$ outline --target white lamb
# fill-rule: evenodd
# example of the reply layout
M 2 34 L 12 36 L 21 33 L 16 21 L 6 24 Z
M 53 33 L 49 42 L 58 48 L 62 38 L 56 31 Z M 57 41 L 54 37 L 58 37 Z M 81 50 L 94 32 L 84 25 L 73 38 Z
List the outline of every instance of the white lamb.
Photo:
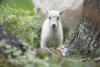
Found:
M 59 11 L 55 11 L 51 10 L 53 11 L 48 11 L 47 13 L 47 17 L 45 21 L 43 23 L 41 35 L 41 43 L 40 47 L 43 48 L 51 47 L 56 48 L 62 45 L 63 45 L 63 33 L 62 26 L 60 20 L 60 14 L 63 12 Z

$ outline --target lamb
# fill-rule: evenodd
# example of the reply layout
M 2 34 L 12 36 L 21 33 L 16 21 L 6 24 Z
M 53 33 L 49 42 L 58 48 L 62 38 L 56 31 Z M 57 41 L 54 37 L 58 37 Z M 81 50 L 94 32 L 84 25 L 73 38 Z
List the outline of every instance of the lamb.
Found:
M 51 47 L 56 48 L 62 45 L 63 45 L 63 34 L 62 25 L 60 21 L 60 16 L 62 13 L 62 11 L 58 11 L 50 10 L 52 11 L 48 10 L 47 13 L 47 17 L 45 21 L 43 23 L 41 35 L 41 43 L 40 47 L 43 48 Z

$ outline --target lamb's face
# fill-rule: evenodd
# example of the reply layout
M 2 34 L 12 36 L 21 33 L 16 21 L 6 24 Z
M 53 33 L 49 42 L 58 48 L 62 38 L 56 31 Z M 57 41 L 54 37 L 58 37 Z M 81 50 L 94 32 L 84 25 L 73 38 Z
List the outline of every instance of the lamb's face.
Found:
M 60 20 L 59 17 L 61 13 L 60 11 L 49 11 L 48 14 L 49 26 L 53 28 L 57 28 L 59 25 Z

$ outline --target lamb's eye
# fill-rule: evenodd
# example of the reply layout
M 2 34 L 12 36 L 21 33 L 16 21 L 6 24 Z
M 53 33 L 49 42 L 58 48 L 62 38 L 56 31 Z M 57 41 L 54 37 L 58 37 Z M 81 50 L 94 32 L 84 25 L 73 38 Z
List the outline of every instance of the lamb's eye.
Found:
M 51 19 L 51 17 L 48 18 Z
M 59 20 L 59 17 L 57 17 L 57 20 Z

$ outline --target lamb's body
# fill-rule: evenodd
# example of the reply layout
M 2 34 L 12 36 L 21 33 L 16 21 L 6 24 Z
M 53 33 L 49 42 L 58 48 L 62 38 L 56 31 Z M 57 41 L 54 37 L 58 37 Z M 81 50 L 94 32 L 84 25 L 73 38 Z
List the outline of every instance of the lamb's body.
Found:
M 59 21 L 58 23 L 57 21 L 57 27 L 55 28 L 50 27 L 50 23 L 52 23 L 48 20 L 50 19 L 48 17 L 44 22 L 42 27 L 41 38 L 41 48 L 52 47 L 54 48 L 55 46 L 55 48 L 60 46 L 63 45 L 63 33 L 62 26 L 60 20 Z

